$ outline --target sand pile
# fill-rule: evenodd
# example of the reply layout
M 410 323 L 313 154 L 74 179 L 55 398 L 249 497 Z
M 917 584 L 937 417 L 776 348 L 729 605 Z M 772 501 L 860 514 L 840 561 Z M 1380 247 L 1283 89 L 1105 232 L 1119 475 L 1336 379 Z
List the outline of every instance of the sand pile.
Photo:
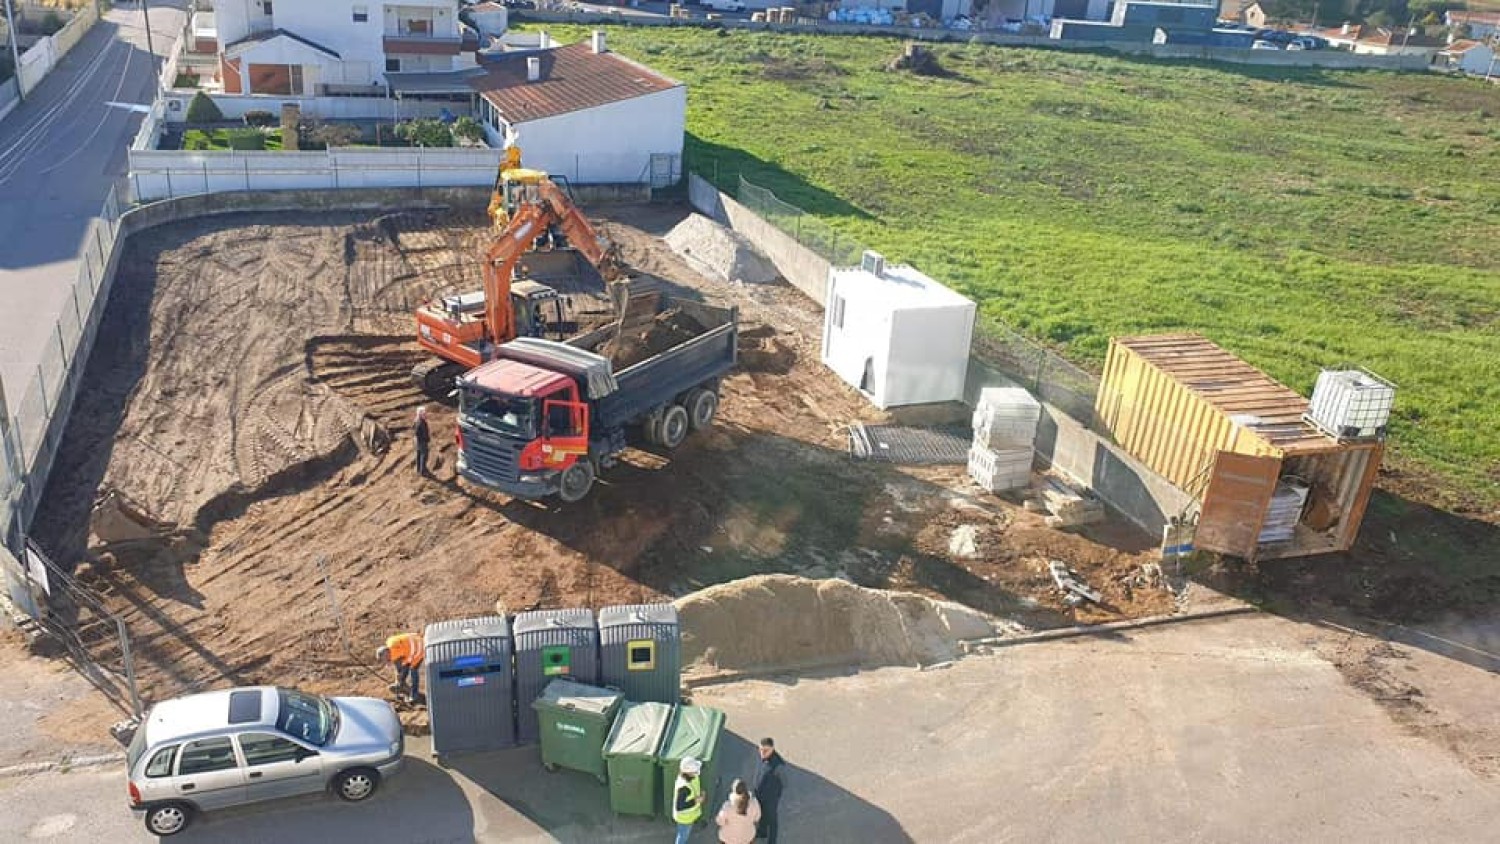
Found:
M 691 672 L 737 671 L 836 665 L 916 665 L 946 661 L 959 655 L 958 641 L 995 635 L 994 626 L 985 615 L 963 606 L 910 593 L 868 589 L 840 580 L 814 580 L 787 575 L 761 575 L 713 586 L 676 600 L 683 627 L 683 662 Z
M 664 236 L 664 241 L 698 271 L 723 280 L 756 284 L 769 283 L 779 278 L 779 273 L 771 262 L 759 255 L 743 236 L 699 214 L 691 214 Z

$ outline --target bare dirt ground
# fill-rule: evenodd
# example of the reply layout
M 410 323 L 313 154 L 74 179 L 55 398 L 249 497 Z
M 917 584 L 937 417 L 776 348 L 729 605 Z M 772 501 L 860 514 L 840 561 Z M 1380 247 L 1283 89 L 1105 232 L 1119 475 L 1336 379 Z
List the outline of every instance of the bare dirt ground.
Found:
M 741 307 L 741 367 L 724 382 L 720 422 L 672 454 L 632 451 L 585 502 L 569 507 L 513 501 L 453 481 L 452 412 L 412 388 L 405 374 L 423 355 L 411 341 L 411 307 L 432 294 L 474 288 L 481 214 L 240 216 L 174 226 L 133 238 L 35 532 L 45 549 L 72 564 L 128 619 L 147 698 L 157 698 L 222 682 L 282 682 L 318 690 L 379 693 L 387 681 L 368 668 L 369 655 L 382 637 L 436 620 L 491 611 L 662 600 L 749 574 L 782 572 L 927 593 L 1038 627 L 1161 613 L 1173 607 L 1169 594 L 1135 586 L 1145 556 L 1042 526 L 1040 517 L 969 485 L 961 467 L 907 469 L 850 462 L 843 428 L 886 418 L 817 363 L 821 316 L 787 285 L 737 286 L 703 279 L 659 240 L 686 212 L 670 205 L 606 208 L 603 229 L 636 270 L 663 278 L 677 293 Z M 103 482 L 177 529 L 162 541 L 88 551 L 87 510 Z M 1048 559 L 1064 559 L 1106 595 L 1108 608 L 1069 609 L 1055 595 L 1045 569 Z M 437 481 L 416 477 L 409 434 L 412 410 L 425 401 L 432 407 Z M 974 531 L 975 553 L 956 559 L 948 548 L 959 527 Z M 1110 526 L 1091 534 L 1115 542 Z

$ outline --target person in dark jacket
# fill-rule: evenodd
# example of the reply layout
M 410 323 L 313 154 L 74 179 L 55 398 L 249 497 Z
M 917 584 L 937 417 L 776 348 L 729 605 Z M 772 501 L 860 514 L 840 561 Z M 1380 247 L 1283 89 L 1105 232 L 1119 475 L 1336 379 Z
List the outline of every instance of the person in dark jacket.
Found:
M 761 807 L 761 817 L 757 837 L 764 837 L 769 844 L 776 844 L 778 832 L 778 804 L 783 792 L 783 775 L 784 761 L 775 748 L 774 739 L 767 737 L 760 740 L 758 751 L 760 759 L 752 783 L 752 791 Z
M 419 475 L 425 477 L 431 476 L 428 470 L 428 459 L 430 440 L 430 431 L 427 420 L 426 406 L 417 408 L 414 430 L 416 453 L 416 467 Z

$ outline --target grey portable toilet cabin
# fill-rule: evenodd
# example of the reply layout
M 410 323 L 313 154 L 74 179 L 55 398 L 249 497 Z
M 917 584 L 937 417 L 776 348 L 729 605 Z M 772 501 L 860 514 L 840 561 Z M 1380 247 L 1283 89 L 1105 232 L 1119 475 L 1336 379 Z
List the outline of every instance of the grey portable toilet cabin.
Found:
M 627 700 L 638 702 L 652 701 L 675 705 L 680 699 L 681 673 L 681 630 L 676 607 L 669 603 L 604 607 L 598 612 L 601 658 L 601 679 L 604 685 L 620 690 Z
M 439 760 L 451 753 L 483 751 L 510 747 L 516 744 L 512 663 L 512 641 L 509 622 L 502 616 L 485 616 L 476 618 L 438 622 L 427 626 L 424 637 L 427 696 L 433 752 Z
M 512 627 L 515 655 L 515 681 L 519 743 L 528 744 L 538 740 L 538 716 L 532 705 L 552 679 L 560 677 L 588 685 L 597 685 L 599 680 L 599 632 L 592 610 L 574 608 L 520 613 L 513 618 Z

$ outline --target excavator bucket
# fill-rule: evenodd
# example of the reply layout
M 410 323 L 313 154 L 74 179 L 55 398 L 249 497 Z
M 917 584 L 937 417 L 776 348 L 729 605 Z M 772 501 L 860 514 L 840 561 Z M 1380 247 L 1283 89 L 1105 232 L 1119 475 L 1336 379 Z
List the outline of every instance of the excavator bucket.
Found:
M 176 526 L 154 518 L 116 489 L 108 489 L 97 500 L 91 513 L 90 528 L 96 545 L 114 545 L 137 542 L 148 542 L 162 539 L 176 532 Z

